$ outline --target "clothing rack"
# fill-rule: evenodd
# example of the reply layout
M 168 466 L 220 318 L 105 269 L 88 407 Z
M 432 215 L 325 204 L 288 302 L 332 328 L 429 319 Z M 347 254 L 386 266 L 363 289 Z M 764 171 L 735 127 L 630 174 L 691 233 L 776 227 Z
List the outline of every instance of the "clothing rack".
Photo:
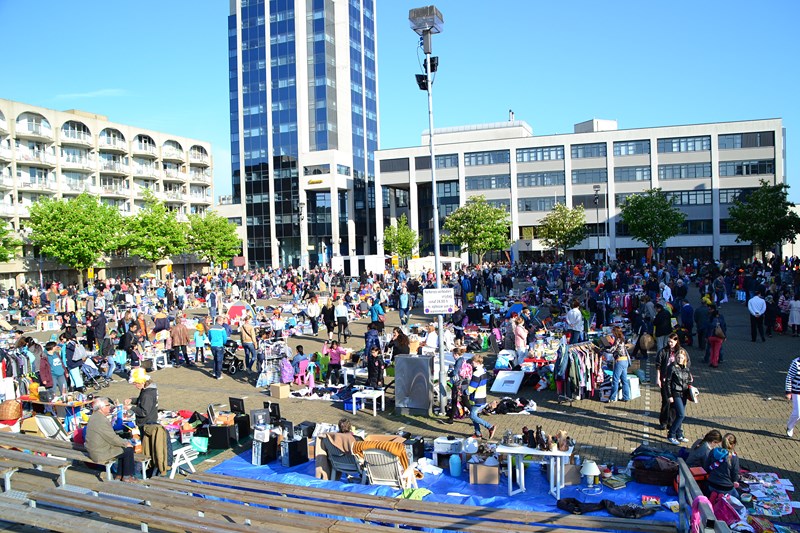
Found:
M 563 387 L 562 393 L 558 395 L 557 399 L 558 403 L 569 402 L 570 406 L 573 402 L 582 398 L 585 387 L 585 383 L 581 385 L 580 375 L 581 371 L 588 370 L 579 368 L 581 367 L 576 362 L 577 354 L 581 353 L 585 353 L 585 350 L 591 348 L 591 351 L 597 353 L 596 347 L 592 341 L 586 341 L 568 345 L 566 345 L 566 350 L 561 353 L 556 363 L 556 379 L 562 379 Z M 588 369 L 589 371 L 582 374 L 584 379 L 590 381 L 593 377 L 592 369 Z M 573 385 L 572 380 L 576 382 L 573 391 Z M 591 387 L 591 393 L 595 387 Z M 572 374 L 574 372 L 579 375 Z

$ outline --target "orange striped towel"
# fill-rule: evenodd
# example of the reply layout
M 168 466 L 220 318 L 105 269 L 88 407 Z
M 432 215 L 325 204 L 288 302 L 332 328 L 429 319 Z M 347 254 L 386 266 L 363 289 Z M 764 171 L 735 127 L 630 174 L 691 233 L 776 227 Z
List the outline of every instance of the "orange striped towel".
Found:
M 365 441 L 355 442 L 353 445 L 353 453 L 363 458 L 363 450 L 375 449 L 387 451 L 400 459 L 401 469 L 404 473 L 408 469 L 409 465 L 408 458 L 404 444 L 399 442 L 391 442 L 370 440 L 372 441 Z

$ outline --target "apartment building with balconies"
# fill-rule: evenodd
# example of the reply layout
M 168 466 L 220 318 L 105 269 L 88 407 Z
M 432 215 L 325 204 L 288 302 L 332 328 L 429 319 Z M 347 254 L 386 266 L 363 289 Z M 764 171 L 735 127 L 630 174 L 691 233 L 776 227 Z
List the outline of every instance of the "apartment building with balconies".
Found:
M 85 192 L 98 196 L 104 203 L 116 207 L 124 217 L 134 215 L 144 204 L 146 189 L 165 203 L 168 209 L 177 212 L 179 220 L 186 221 L 189 214 L 202 213 L 213 207 L 213 164 L 209 142 L 112 122 L 105 116 L 76 110 L 60 111 L 0 98 L 0 220 L 7 222 L 15 232 L 24 235 L 30 206 L 42 198 L 70 198 Z M 21 278 L 39 270 L 40 264 L 36 249 L 25 245 L 22 260 L 0 265 L 0 285 L 10 286 L 19 283 Z M 107 270 L 106 275 L 130 275 L 132 261 L 115 260 Z M 57 270 L 58 266 L 44 260 L 48 268 Z

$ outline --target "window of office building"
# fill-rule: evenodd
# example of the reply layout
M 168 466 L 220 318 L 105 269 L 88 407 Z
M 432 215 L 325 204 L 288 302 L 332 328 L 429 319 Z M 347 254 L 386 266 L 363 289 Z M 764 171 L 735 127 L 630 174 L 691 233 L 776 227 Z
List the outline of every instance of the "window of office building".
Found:
M 519 162 L 546 161 L 551 160 L 564 160 L 564 146 L 553 146 L 551 147 L 525 148 L 517 149 L 516 154 L 516 161 Z
M 631 155 L 650 154 L 650 140 L 640 140 L 638 141 L 622 141 L 614 142 L 613 149 L 614 156 L 624 156 Z
M 304 175 L 307 176 L 311 175 L 330 174 L 330 164 L 322 164 L 320 165 L 304 166 Z
M 775 172 L 775 165 L 774 158 L 770 160 L 744 161 L 734 161 L 720 162 L 719 167 L 721 177 L 774 174 Z
M 718 140 L 719 149 L 734 149 L 760 147 L 774 146 L 774 132 L 769 131 L 765 132 L 741 133 L 734 134 L 719 135 Z
M 713 223 L 712 219 L 704 219 L 700 220 L 685 220 L 680 234 L 687 235 L 707 235 L 713 233 Z
M 409 171 L 409 158 L 398 158 L 396 159 L 388 159 L 380 161 L 380 168 L 381 172 L 390 172 Z
M 600 169 L 592 169 L 572 170 L 572 183 L 575 184 L 603 183 L 607 182 L 607 169 L 604 168 Z
M 743 199 L 757 189 L 753 188 L 733 188 L 729 189 L 719 189 L 719 200 L 720 204 L 733 204 L 736 199 Z
M 651 178 L 651 171 L 649 166 L 642 166 L 638 167 L 634 166 L 635 167 L 615 167 L 614 172 L 614 182 L 621 182 L 649 181 Z
M 466 190 L 504 189 L 510 189 L 510 174 L 503 174 L 501 175 L 468 176 L 465 181 Z
M 554 186 L 564 185 L 565 181 L 565 171 L 551 171 L 549 172 L 523 173 L 517 173 L 517 187 L 531 187 Z
M 701 178 L 711 177 L 711 163 L 697 163 L 695 164 L 681 164 L 659 165 L 659 179 L 666 180 Z
M 350 176 L 351 172 L 351 171 L 350 167 L 345 165 L 339 164 L 337 164 L 337 174 L 348 176 Z
M 710 205 L 712 202 L 712 190 L 702 190 L 700 191 L 669 191 L 665 193 L 668 199 L 672 201 L 674 206 Z
M 729 221 L 730 219 L 725 218 L 721 218 L 719 222 L 720 224 L 720 233 L 722 234 L 726 234 L 735 233 L 728 227 Z
M 619 207 L 623 206 L 628 198 L 636 195 L 640 193 L 618 193 L 616 194 L 615 195 L 615 204 L 618 208 Z
M 695 137 L 688 137 L 670 138 L 658 139 L 658 153 L 682 152 L 705 151 L 709 151 L 711 144 L 710 136 L 697 136 Z
M 585 195 L 572 195 L 572 203 L 573 207 L 582 206 L 586 209 L 593 209 L 596 207 L 599 209 L 605 209 L 606 205 L 606 198 L 604 194 L 598 194 L 597 197 L 598 203 L 595 207 L 595 194 L 589 194 Z
M 526 240 L 532 240 L 536 238 L 537 230 L 537 226 L 519 226 L 519 234 L 521 239 Z
M 490 200 L 487 200 L 487 204 L 495 208 L 500 208 L 507 212 L 510 212 L 510 199 L 494 199 Z
M 498 150 L 496 151 L 490 151 L 466 153 L 464 154 L 465 162 L 465 166 L 478 166 L 509 163 L 510 161 L 510 154 L 509 150 Z
M 605 221 L 601 223 L 593 223 L 585 224 L 586 236 L 591 237 L 606 236 L 606 226 Z
M 565 205 L 565 196 L 559 196 L 555 197 L 551 196 L 546 197 L 540 197 L 518 198 L 518 211 L 523 212 L 549 211 L 553 209 L 555 203 Z
M 447 168 L 458 168 L 458 154 L 449 154 L 447 155 L 436 155 L 436 169 Z M 415 158 L 415 170 L 425 170 L 430 169 L 430 156 L 419 156 Z
M 577 144 L 571 146 L 571 155 L 573 159 L 584 158 L 606 157 L 607 153 L 606 143 L 592 143 L 590 144 Z

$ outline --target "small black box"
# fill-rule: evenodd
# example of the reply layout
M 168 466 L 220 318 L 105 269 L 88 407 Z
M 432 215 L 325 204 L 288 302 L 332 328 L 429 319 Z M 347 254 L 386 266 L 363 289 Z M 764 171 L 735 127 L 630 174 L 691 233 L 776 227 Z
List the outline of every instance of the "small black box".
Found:
M 291 467 L 308 462 L 308 440 L 305 438 L 294 440 L 285 440 L 281 442 L 281 462 L 284 467 Z
M 237 445 L 239 439 L 238 426 L 236 424 L 229 426 L 208 426 L 209 440 L 208 447 L 211 449 L 227 449 Z M 249 416 L 248 418 L 248 425 L 249 423 Z
M 311 438 L 313 437 L 314 432 L 316 425 L 316 423 L 308 421 L 303 421 L 298 427 L 301 431 L 302 437 Z
M 418 438 L 414 439 L 410 439 L 406 440 L 404 444 L 405 446 L 407 455 L 410 463 L 417 461 L 424 456 L 424 439 Z
M 273 438 L 265 442 L 253 441 L 252 446 L 251 464 L 258 466 L 266 465 L 268 463 L 277 460 L 278 454 L 278 439 Z

